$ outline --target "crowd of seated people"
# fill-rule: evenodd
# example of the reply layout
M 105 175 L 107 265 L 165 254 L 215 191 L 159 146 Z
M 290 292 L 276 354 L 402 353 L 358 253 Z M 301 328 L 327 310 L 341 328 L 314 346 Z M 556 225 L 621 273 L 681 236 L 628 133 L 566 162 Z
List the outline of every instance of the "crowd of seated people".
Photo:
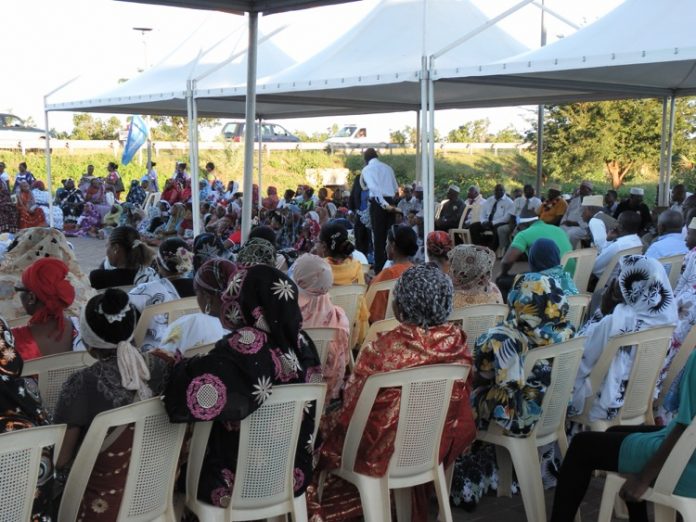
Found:
M 568 203 L 553 186 L 542 202 L 528 185 L 514 201 L 500 184 L 488 200 L 472 185 L 463 201 L 456 186 L 450 186 L 438 230 L 424 238 L 420 187 L 405 187 L 386 237 L 387 264 L 377 274 L 369 268 L 377 245 L 358 247 L 356 229 L 370 222 L 345 193 L 301 187 L 280 197 L 273 186 L 254 213 L 254 226 L 244 242 L 240 231 L 241 199 L 235 189 L 211 179 L 201 181 L 203 233 L 194 237 L 190 185 L 185 165 L 178 165 L 158 204 L 143 212 L 147 188 L 132 183 L 123 203 L 116 165 L 110 165 L 106 181 L 82 180 L 84 191 L 67 182 L 63 191 L 65 223 L 79 215 L 81 235 L 105 235 L 106 251 L 100 267 L 85 275 L 64 233 L 41 224 L 18 233 L 0 266 L 0 316 L 20 323 L 12 329 L 3 319 L 0 326 L 18 361 L 3 382 L 26 429 L 52 422 L 69 426 L 57 462 L 56 491 L 65 479 L 87 429 L 98 413 L 161 394 L 172 423 L 214 422 L 196 496 L 204 502 L 223 507 L 230 503 L 237 452 L 238 422 L 255 411 L 268 398 L 274 385 L 322 381 L 327 383 L 327 406 L 324 412 L 307 409 L 295 458 L 297 495 L 305 491 L 313 521 L 348 520 L 361 515 L 360 497 L 344 481 L 332 476 L 318 496 L 318 473 L 338 467 L 346 430 L 366 380 L 372 374 L 416 366 L 442 363 L 471 365 L 471 378 L 456 386 L 449 405 L 440 454 L 441 461 L 455 470 L 451 493 L 454 504 L 475 505 L 496 483 L 495 451 L 475 441 L 476 432 L 496 425 L 512 436 L 525 437 L 537 423 L 551 368 L 541 362 L 530 377 L 522 372 L 528 351 L 583 335 L 585 347 L 569 413 L 576 413 L 590 398 L 586 381 L 610 337 L 664 325 L 676 326 L 662 374 L 679 351 L 696 320 L 691 304 L 696 290 L 696 200 L 676 190 L 673 205 L 645 221 L 640 192 L 634 189 L 626 203 L 592 194 L 592 184 L 583 182 Z M 630 503 L 631 520 L 645 521 L 639 495 L 655 475 L 655 457 L 689 421 L 695 369 L 691 361 L 668 394 L 660 416 L 670 427 L 649 434 L 621 431 L 601 434 L 609 442 L 599 458 L 582 461 L 597 434 L 579 436 L 562 464 L 553 451 L 543 467 L 560 469 L 552 520 L 572 520 L 593 469 L 620 470 L 636 474 L 621 495 Z M 560 261 L 564 254 L 591 244 L 599 250 L 594 274 L 601 277 L 607 259 L 631 245 L 647 247 L 647 253 L 622 258 L 603 290 L 598 308 L 577 330 L 568 320 L 568 297 L 580 292 Z M 86 349 L 98 362 L 67 379 L 52 418 L 42 411 L 40 398 L 11 395 L 19 387 L 22 360 Z M 103 446 L 83 501 L 84 520 L 115 520 L 126 477 L 110 472 L 123 467 L 133 435 L 128 428 Z M 392 389 L 381 392 L 368 420 L 366 438 L 359 451 L 359 472 L 378 477 L 386 471 L 393 449 L 400 392 Z M 332 286 L 368 285 L 394 280 L 392 301 L 397 327 L 360 347 L 370 324 L 386 318 L 389 295 L 378 291 L 369 309 L 361 296 L 353 321 L 328 297 Z M 621 406 L 633 353 L 620 351 L 592 408 L 592 419 L 610 419 Z M 447 319 L 454 308 L 505 303 L 508 311 L 502 321 L 476 339 Z M 145 307 L 195 296 L 200 311 L 169 322 L 165 315 L 152 318 L 143 342 L 133 345 L 133 333 Z M 306 329 L 328 327 L 336 332 L 323 365 Z M 686 254 L 680 280 L 673 291 L 660 259 L 672 252 Z M 424 520 L 431 490 L 419 487 L 412 492 L 413 520 Z M 61 499 L 36 492 L 35 514 L 50 517 Z M 476 244 L 456 244 L 447 229 L 463 224 Z M 214 386 L 218 402 L 198 401 L 201 386 Z M 188 349 L 214 343 L 208 354 L 182 359 Z M 321 425 L 317 447 L 306 444 L 315 419 Z M 681 492 L 696 497 L 693 481 L 683 480 Z M 495 278 L 496 249 L 502 252 L 501 277 Z M 513 274 L 514 264 L 527 260 L 529 271 Z M 20 179 L 15 196 L 20 202 L 28 182 Z M 23 210 L 12 206 L 21 223 Z M 353 368 L 348 365 L 351 355 L 358 355 Z M 110 193 L 115 199 L 100 210 Z

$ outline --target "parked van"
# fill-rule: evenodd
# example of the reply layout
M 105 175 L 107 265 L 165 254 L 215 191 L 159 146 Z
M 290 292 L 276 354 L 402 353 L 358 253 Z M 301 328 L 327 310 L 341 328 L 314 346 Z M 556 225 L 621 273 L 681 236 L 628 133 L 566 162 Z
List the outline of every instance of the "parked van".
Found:
M 262 136 L 262 142 L 300 142 L 299 138 L 288 131 L 280 125 L 273 123 L 262 122 L 261 126 Z M 223 126 L 222 133 L 225 139 L 235 142 L 241 142 L 244 134 L 245 122 L 229 122 Z M 258 123 L 256 123 L 256 133 L 254 141 L 258 142 Z

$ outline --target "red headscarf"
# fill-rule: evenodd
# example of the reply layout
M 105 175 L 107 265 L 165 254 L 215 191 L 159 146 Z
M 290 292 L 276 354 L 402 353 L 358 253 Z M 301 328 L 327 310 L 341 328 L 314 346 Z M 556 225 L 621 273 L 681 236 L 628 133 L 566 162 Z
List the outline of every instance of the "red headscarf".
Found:
M 65 309 L 73 303 L 75 296 L 75 290 L 66 277 L 68 273 L 68 267 L 63 261 L 53 258 L 42 258 L 31 264 L 22 274 L 22 283 L 25 288 L 35 294 L 37 298 L 44 306 L 39 307 L 30 319 L 29 324 L 42 323 L 54 318 L 58 324 L 58 334 L 62 335 L 64 328 L 63 314 Z
M 426 242 L 426 247 L 429 254 L 438 257 L 445 257 L 449 251 L 453 248 L 453 244 L 451 238 L 447 232 L 441 231 L 433 231 L 428 234 Z

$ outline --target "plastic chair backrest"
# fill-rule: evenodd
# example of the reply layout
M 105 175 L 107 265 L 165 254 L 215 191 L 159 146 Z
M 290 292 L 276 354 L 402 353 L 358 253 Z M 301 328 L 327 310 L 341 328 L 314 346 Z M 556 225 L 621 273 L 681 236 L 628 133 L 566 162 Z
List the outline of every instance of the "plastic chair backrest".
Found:
M 23 367 L 22 376 L 37 376 L 38 386 L 43 405 L 49 414 L 53 415 L 55 407 L 59 398 L 63 385 L 69 377 L 79 370 L 90 366 L 97 361 L 87 351 L 78 351 L 74 352 L 67 352 L 26 361 Z
M 445 364 L 441 365 L 430 365 L 372 375 L 366 381 L 348 427 L 342 453 L 343 468 L 354 469 L 363 433 L 378 392 L 384 388 L 401 387 L 399 418 L 394 445 L 394 451 L 389 464 L 388 477 L 401 478 L 419 474 L 433 469 L 439 462 L 439 449 L 454 382 L 466 379 L 470 368 L 464 365 Z
M 694 418 L 686 429 L 682 434 L 665 461 L 660 472 L 657 477 L 653 490 L 664 495 L 672 495 L 687 464 L 691 462 L 693 455 L 696 450 L 696 418 Z
M 177 319 L 182 316 L 200 312 L 196 296 L 169 301 L 145 307 L 139 319 L 134 332 L 133 341 L 135 346 L 141 346 L 147 333 L 147 329 L 155 315 L 167 314 L 167 324 L 170 324 Z
M 598 361 L 590 374 L 590 379 L 592 392 L 585 402 L 584 416 L 589 418 L 589 412 L 618 350 L 622 347 L 633 347 L 635 354 L 624 397 L 624 402 L 614 418 L 614 423 L 637 424 L 651 417 L 653 398 L 656 382 L 670 344 L 674 328 L 670 325 L 612 337 L 606 345 Z
M 677 355 L 673 359 L 670 365 L 666 376 L 663 382 L 656 404 L 657 407 L 661 406 L 674 381 L 685 366 L 689 357 L 696 346 L 696 325 L 694 325 L 682 343 Z
M 65 487 L 58 518 L 59 522 L 76 520 L 83 495 L 107 434 L 111 428 L 134 424 L 133 439 L 127 478 L 118 518 L 122 522 L 142 522 L 155 519 L 173 511 L 173 493 L 180 452 L 187 425 L 170 423 L 161 398 L 156 397 L 123 407 L 103 412 L 95 417 L 87 432 L 73 464 Z
M 210 352 L 214 348 L 216 343 L 210 343 L 208 344 L 200 345 L 189 348 L 185 350 L 183 354 L 185 358 L 190 358 L 196 355 L 204 355 Z
M 577 330 L 582 324 L 584 320 L 586 311 L 590 303 L 593 294 L 585 293 L 567 296 L 567 300 L 569 305 L 569 311 L 567 315 L 567 321 L 571 323 Z
M 485 304 L 456 308 L 453 309 L 448 319 L 448 322 L 458 324 L 462 330 L 466 333 L 469 345 L 472 347 L 480 335 L 487 332 L 491 328 L 501 322 L 508 315 L 508 306 L 501 304 Z
M 461 236 L 461 244 L 472 244 L 471 235 L 470 231 L 461 227 L 456 229 L 449 229 L 448 233 L 453 244 L 457 244 L 457 236 Z
M 0 504 L 2 508 L 0 518 L 3 522 L 26 521 L 31 520 L 33 506 L 41 462 L 43 448 L 53 446 L 54 461 L 58 455 L 67 425 L 61 424 L 11 431 L 0 435 Z
M 660 258 L 657 260 L 666 268 L 668 277 L 672 289 L 675 288 L 681 274 L 681 270 L 685 255 L 683 254 L 677 254 L 679 255 L 668 256 Z
M 333 286 L 329 291 L 329 295 L 333 304 L 343 309 L 347 316 L 351 327 L 351 333 L 354 329 L 358 313 L 360 298 L 365 295 L 366 285 L 357 285 Z
M 321 365 L 324 366 L 326 362 L 329 350 L 329 343 L 335 340 L 338 333 L 339 328 L 323 328 L 317 327 L 315 328 L 305 328 L 304 331 L 312 340 L 316 348 L 320 358 Z
M 561 266 L 566 267 L 571 259 L 576 259 L 575 270 L 573 274 L 573 279 L 577 287 L 580 292 L 586 292 L 594 264 L 598 253 L 596 248 L 585 248 L 568 252 L 562 257 Z
M 627 249 L 618 252 L 609 262 L 601 276 L 595 288 L 596 291 L 602 292 L 621 257 L 628 255 L 638 255 L 642 254 L 643 246 L 638 246 Z
M 161 198 L 161 193 L 157 192 L 152 192 L 147 195 L 142 207 L 146 211 L 151 207 L 157 205 L 157 204 Z
M 398 320 L 394 319 L 386 319 L 381 321 L 377 321 L 371 324 L 367 332 L 362 344 L 361 348 L 366 346 L 367 344 L 376 340 L 379 334 L 384 332 L 388 332 L 393 330 L 400 324 Z
M 555 435 L 564 423 L 567 409 L 576 377 L 583 353 L 584 337 L 577 337 L 564 342 L 543 347 L 534 348 L 527 353 L 524 364 L 525 374 L 530 377 L 534 366 L 538 361 L 545 360 L 552 364 L 551 381 L 545 393 L 541 406 L 541 415 L 534 429 L 538 441 L 543 442 L 544 437 L 552 436 L 555 441 Z
M 12 328 L 23 326 L 27 325 L 31 316 L 27 315 L 21 315 L 21 316 L 11 319 L 7 321 L 9 326 Z
M 388 292 L 388 299 L 384 319 L 390 319 L 394 317 L 392 306 L 394 294 L 393 290 L 397 283 L 398 279 L 389 279 L 391 280 L 380 281 L 372 284 L 368 287 L 366 297 L 365 296 L 367 308 L 370 309 L 377 293 L 381 291 L 384 291 Z
M 294 457 L 298 442 L 305 403 L 316 402 L 315 412 L 322 412 L 326 388 L 326 384 L 292 384 L 273 387 L 273 393 L 259 408 L 240 422 L 238 458 L 232 495 L 225 520 L 240 520 L 233 514 L 245 513 L 250 517 L 243 520 L 267 518 L 267 513 L 276 513 L 273 509 L 280 505 L 291 505 L 294 494 L 293 485 Z M 195 424 L 186 479 L 187 503 L 197 496 L 199 479 L 212 422 Z M 317 416 L 312 440 L 315 440 L 319 421 Z M 308 441 L 299 441 L 304 446 Z

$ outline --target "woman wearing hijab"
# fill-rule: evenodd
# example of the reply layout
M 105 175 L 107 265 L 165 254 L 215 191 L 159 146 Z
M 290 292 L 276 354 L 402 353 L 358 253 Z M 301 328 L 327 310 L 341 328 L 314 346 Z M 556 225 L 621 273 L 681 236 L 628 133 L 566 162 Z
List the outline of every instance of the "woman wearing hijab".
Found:
M 226 259 L 212 258 L 197 267 L 193 283 L 195 294 L 202 313 L 188 314 L 170 323 L 163 335 L 160 347 L 164 350 L 171 352 L 179 351 L 184 354 L 187 349 L 197 346 L 212 343 L 217 341 L 230 332 L 223 328 L 220 319 L 220 311 L 222 304 L 222 294 L 227 288 L 227 284 L 230 277 L 236 270 L 236 265 Z M 196 261 L 194 256 L 194 266 L 196 266 Z
M 19 217 L 17 207 L 12 201 L 10 192 L 5 183 L 0 180 L 0 233 L 9 232 L 14 233 L 18 230 L 19 222 Z
M 17 350 L 24 360 L 28 360 L 73 350 L 79 342 L 78 324 L 73 324 L 65 311 L 74 302 L 75 290 L 67 279 L 68 267 L 60 259 L 44 258 L 37 260 L 22 273 L 20 286 L 16 288 L 25 311 L 30 317 L 28 325 L 14 328 L 13 332 Z
M 74 303 L 65 310 L 68 316 L 79 317 L 80 311 L 94 292 L 90 285 L 87 277 L 79 266 L 77 259 L 70 245 L 60 231 L 48 228 L 34 228 L 20 232 L 8 251 L 0 267 L 0 315 L 11 321 L 18 319 L 25 314 L 22 302 L 22 293 L 15 289 L 23 287 L 22 278 L 23 273 L 39 259 L 56 259 L 61 261 L 69 268 L 66 278 L 75 291 Z
M 97 361 L 91 366 L 78 371 L 68 378 L 61 391 L 54 416 L 55 423 L 68 425 L 57 464 L 60 473 L 65 476 L 94 417 L 104 411 L 132 404 L 161 394 L 169 376 L 169 360 L 163 356 L 141 353 L 131 342 L 137 321 L 137 313 L 130 304 L 127 294 L 117 289 L 110 289 L 92 298 L 87 304 L 80 317 L 80 331 L 87 350 Z M 105 441 L 97 458 L 82 500 L 80 511 L 85 513 L 85 520 L 116 521 L 128 473 L 114 473 L 128 464 L 133 437 L 133 428 L 123 427 L 113 431 Z
M 200 500 L 221 507 L 229 506 L 238 451 L 238 422 L 259 408 L 270 395 L 274 385 L 313 382 L 322 379 L 316 350 L 310 340 L 301 330 L 302 321 L 296 285 L 277 269 L 262 264 L 250 267 L 235 266 L 222 297 L 220 316 L 223 326 L 233 332 L 219 341 L 209 355 L 181 360 L 175 367 L 165 394 L 165 405 L 172 422 L 187 422 L 214 421 L 203 466 L 197 495 Z M 295 456 L 295 495 L 301 495 L 312 478 L 312 447 L 306 444 L 312 432 L 315 412 L 312 404 L 305 415 Z M 211 393 L 198 393 L 212 387 L 215 391 L 216 401 L 205 400 Z
M 618 263 L 620 268 L 618 278 L 612 281 L 603 296 L 600 308 L 578 334 L 586 337 L 582 359 L 574 387 L 569 414 L 577 414 L 583 411 L 586 399 L 591 395 L 589 376 L 610 338 L 620 334 L 637 332 L 650 328 L 677 324 L 678 319 L 677 306 L 664 268 L 657 260 L 640 255 L 623 256 Z M 634 348 L 626 347 L 619 350 L 609 368 L 607 375 L 590 411 L 590 420 L 607 420 L 613 418 L 617 409 L 623 405 L 626 382 L 630 373 L 635 353 Z
M 34 379 L 21 377 L 23 368 L 23 359 L 16 350 L 14 339 L 9 326 L 5 319 L 0 316 L 0 433 L 7 433 L 49 424 L 48 416 L 41 404 L 38 388 Z M 31 521 L 51 521 L 54 481 L 53 458 L 53 449 L 44 448 L 39 469 L 39 475 L 33 505 Z
M 29 185 L 26 181 L 21 181 L 19 185 L 19 190 L 17 194 L 17 209 L 19 217 L 19 229 L 38 227 L 43 227 L 47 226 L 46 218 L 43 210 L 35 201 Z
M 274 267 L 276 266 L 276 250 L 273 244 L 267 240 L 259 237 L 253 237 L 245 242 L 237 254 L 236 260 L 240 264 L 250 266 L 261 264 Z
M 321 227 L 319 223 L 319 217 L 317 213 L 313 211 L 309 211 L 306 215 L 300 229 L 298 238 L 294 246 L 295 250 L 299 252 L 310 252 L 313 248 L 320 235 Z
M 44 182 L 40 180 L 37 180 L 32 183 L 32 193 L 35 203 L 42 208 L 48 222 L 50 221 L 48 216 L 52 216 L 53 220 L 52 226 L 62 231 L 63 227 L 64 215 L 59 205 L 50 206 L 51 194 L 45 187 Z
M 137 179 L 131 181 L 130 188 L 126 198 L 126 202 L 136 206 L 142 206 L 146 199 L 147 195 L 145 191 L 142 187 L 139 181 Z
M 402 369 L 435 364 L 452 364 L 471 365 L 471 357 L 466 344 L 466 334 L 455 325 L 446 322 L 452 308 L 453 287 L 448 277 L 432 265 L 419 265 L 405 270 L 394 289 L 396 316 L 400 324 L 396 329 L 378 338 L 361 350 L 353 372 L 346 383 L 341 407 L 323 418 L 321 428 L 324 442 L 320 450 L 319 470 L 338 468 L 348 425 L 366 381 L 371 375 Z M 372 476 L 382 476 L 386 473 L 393 450 L 400 398 L 400 389 L 385 389 L 379 393 L 372 408 L 358 452 L 355 471 Z M 475 438 L 475 428 L 469 402 L 470 378 L 467 383 L 458 382 L 454 385 L 440 447 L 440 459 L 446 468 L 468 448 Z M 310 510 L 318 521 L 350 519 L 361 516 L 361 503 L 356 490 L 332 475 L 326 483 L 320 506 L 310 501 Z M 414 489 L 412 520 L 427 520 L 427 487 L 421 486 Z
M 100 179 L 95 177 L 90 180 L 89 185 L 85 192 L 85 201 L 93 204 L 94 205 L 104 205 L 106 202 L 104 185 Z
M 212 233 L 206 233 L 198 234 L 194 240 L 193 245 L 193 269 L 195 274 L 207 260 L 226 257 L 226 251 L 220 237 Z
M 531 272 L 537 272 L 552 278 L 563 291 L 566 296 L 573 295 L 577 295 L 579 292 L 571 276 L 561 265 L 560 251 L 556 243 L 550 239 L 540 238 L 535 241 L 531 246 L 528 253 L 528 258 Z
M 499 289 L 492 281 L 492 274 L 496 258 L 494 252 L 486 247 L 474 245 L 458 245 L 448 253 L 449 265 L 449 274 L 452 279 L 455 288 L 453 307 L 460 308 L 473 305 L 486 304 L 503 304 L 503 299 Z
M 79 228 L 75 234 L 86 238 L 86 236 L 96 238 L 102 221 L 101 215 L 95 205 L 90 202 L 84 203 L 82 214 L 79 222 Z
M 426 247 L 429 262 L 436 264 L 444 273 L 448 273 L 449 267 L 449 260 L 448 255 L 454 246 L 448 233 L 443 231 L 433 231 L 428 234 L 426 242 Z
M 103 232 L 109 233 L 114 228 L 119 225 L 123 212 L 123 208 L 120 204 L 116 203 L 111 207 L 109 212 L 104 216 L 102 221 L 104 226 Z
M 333 274 L 331 268 L 325 260 L 318 256 L 311 254 L 304 254 L 297 259 L 293 265 L 293 279 L 299 288 L 299 303 L 302 314 L 304 328 L 336 328 L 335 339 L 328 344 L 328 354 L 323 369 L 324 378 L 327 384 L 327 396 L 329 400 L 339 398 L 343 383 L 349 347 L 350 327 L 348 318 L 342 308 L 332 304 L 328 291 L 333 285 Z
M 173 179 L 168 179 L 165 183 L 164 189 L 161 196 L 161 199 L 169 203 L 169 205 L 173 205 L 180 201 L 180 191 Z
M 278 207 L 279 199 L 277 189 L 275 186 L 269 186 L 267 189 L 267 197 L 262 199 L 262 205 L 264 209 L 270 210 L 274 210 Z

